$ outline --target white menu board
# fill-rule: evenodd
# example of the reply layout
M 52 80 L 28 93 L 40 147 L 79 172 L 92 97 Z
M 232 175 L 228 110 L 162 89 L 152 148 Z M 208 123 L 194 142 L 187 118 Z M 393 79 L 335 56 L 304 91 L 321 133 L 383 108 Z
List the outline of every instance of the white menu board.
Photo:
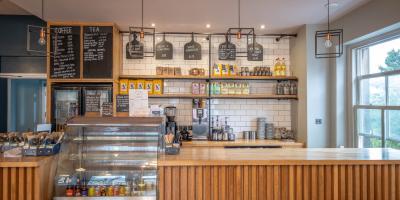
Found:
M 149 110 L 148 95 L 148 91 L 144 89 L 130 89 L 129 92 L 129 116 L 132 117 L 145 116 L 149 116 Z

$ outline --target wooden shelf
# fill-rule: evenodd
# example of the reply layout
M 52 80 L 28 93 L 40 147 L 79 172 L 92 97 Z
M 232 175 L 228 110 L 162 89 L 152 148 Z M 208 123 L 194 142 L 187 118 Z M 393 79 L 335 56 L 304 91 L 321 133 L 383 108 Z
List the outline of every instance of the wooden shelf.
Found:
M 219 99 L 217 98 L 226 99 L 297 99 L 297 95 L 283 95 L 263 94 L 259 94 L 241 95 L 243 94 L 237 95 L 210 95 L 212 96 L 204 95 L 184 94 L 163 94 L 159 95 L 149 95 L 149 98 L 198 98 L 204 98 Z
M 254 94 L 244 95 L 242 94 L 238 95 L 234 94 L 236 95 L 211 95 L 211 98 L 217 99 L 215 98 L 228 99 L 297 99 L 297 95 L 283 95 L 265 94 Z
M 208 98 L 208 95 L 202 95 L 186 94 L 166 94 L 156 95 L 152 94 L 154 95 L 149 95 L 149 98 Z
M 298 78 L 293 76 L 282 77 L 266 76 L 220 76 L 222 77 L 217 76 L 213 76 L 212 75 L 211 80 L 298 80 Z
M 205 80 L 210 78 L 207 76 L 194 76 L 188 75 L 178 76 L 160 75 L 161 76 L 155 75 L 121 75 L 120 78 L 125 79 L 180 79 L 197 80 Z
M 190 75 L 176 76 L 160 75 L 162 76 L 152 75 L 121 75 L 120 78 L 125 79 L 174 79 L 201 80 L 209 80 L 207 79 L 214 80 L 298 80 L 298 78 L 294 76 L 281 77 L 265 76 L 213 76 L 210 78 L 207 76 L 192 76 Z
M 112 83 L 115 81 L 112 79 L 48 79 L 50 82 L 55 83 Z

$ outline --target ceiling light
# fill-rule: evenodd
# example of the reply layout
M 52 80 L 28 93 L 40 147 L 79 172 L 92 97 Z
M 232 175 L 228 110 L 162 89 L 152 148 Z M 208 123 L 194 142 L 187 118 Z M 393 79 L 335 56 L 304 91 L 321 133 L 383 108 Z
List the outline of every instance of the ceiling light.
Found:
M 206 24 L 206 28 L 210 28 L 212 26 L 210 24 Z
M 260 25 L 260 29 L 265 29 L 265 25 Z
M 339 3 L 335 2 L 331 2 L 333 3 L 329 3 L 325 4 L 325 8 L 326 7 L 334 8 L 339 6 Z
M 155 23 L 152 23 L 151 26 L 154 27 L 155 27 Z

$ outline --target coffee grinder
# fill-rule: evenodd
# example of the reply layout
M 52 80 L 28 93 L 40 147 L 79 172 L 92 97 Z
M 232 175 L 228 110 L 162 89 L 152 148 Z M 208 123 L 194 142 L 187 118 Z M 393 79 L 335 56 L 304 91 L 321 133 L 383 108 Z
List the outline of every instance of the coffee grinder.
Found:
M 207 101 L 204 99 L 193 99 L 193 104 L 192 121 L 192 125 L 193 139 L 202 140 L 206 140 L 208 136 L 209 130 L 208 122 L 208 118 Z
M 174 106 L 167 106 L 169 107 L 165 107 L 164 112 L 167 118 L 166 127 L 166 133 L 172 132 L 172 133 L 174 136 L 174 143 L 176 139 L 177 140 L 179 141 L 179 138 L 177 134 L 177 125 L 175 120 L 176 114 L 176 107 Z

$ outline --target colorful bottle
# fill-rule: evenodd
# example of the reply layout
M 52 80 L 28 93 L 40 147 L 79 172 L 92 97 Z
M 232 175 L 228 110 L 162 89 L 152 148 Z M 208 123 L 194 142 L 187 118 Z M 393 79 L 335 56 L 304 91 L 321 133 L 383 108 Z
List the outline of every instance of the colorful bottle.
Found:
M 86 186 L 86 181 L 84 176 L 82 183 L 81 194 L 81 196 L 85 197 L 88 196 L 88 190 Z
M 286 72 L 287 67 L 286 66 L 285 62 L 285 58 L 282 58 L 281 66 L 281 70 L 280 75 L 282 76 L 286 76 L 287 73 Z
M 78 177 L 76 182 L 75 189 L 75 196 L 81 196 L 81 189 L 80 180 Z
M 280 69 L 281 67 L 280 58 L 277 58 L 275 62 L 273 73 L 274 76 L 280 76 Z
M 96 196 L 96 190 L 94 186 L 90 186 L 88 190 L 88 196 L 91 197 Z
M 74 196 L 74 190 L 72 185 L 71 184 L 71 179 L 68 178 L 67 181 L 67 186 L 66 191 L 65 193 L 67 197 L 71 197 Z

